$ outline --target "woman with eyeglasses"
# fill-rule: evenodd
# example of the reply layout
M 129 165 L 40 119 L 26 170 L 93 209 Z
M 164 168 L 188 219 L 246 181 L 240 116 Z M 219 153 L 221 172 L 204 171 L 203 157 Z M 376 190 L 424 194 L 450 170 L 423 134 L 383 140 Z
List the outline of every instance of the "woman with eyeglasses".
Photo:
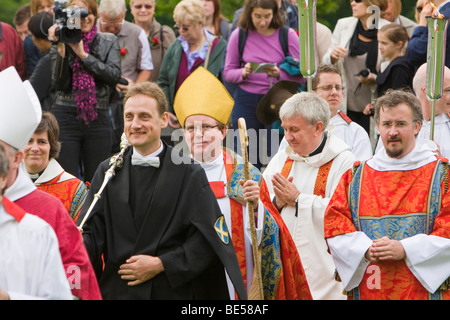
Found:
M 158 84 L 164 92 L 167 98 L 169 105 L 169 112 L 174 114 L 173 104 L 176 92 L 185 79 L 195 70 L 200 66 L 204 67 L 218 78 L 223 65 L 225 55 L 226 41 L 221 37 L 217 37 L 208 32 L 205 28 L 205 12 L 202 0 L 182 0 L 176 6 L 173 13 L 173 17 L 175 22 L 175 27 L 178 31 L 179 35 L 176 40 L 168 49 L 164 56 L 158 80 Z
M 345 91 L 343 108 L 351 119 L 362 126 L 370 136 L 370 116 L 362 113 L 366 106 L 371 103 L 376 96 L 376 82 L 365 79 L 370 72 L 376 74 L 382 60 L 381 54 L 379 53 L 377 37 L 378 29 L 390 23 L 390 22 L 380 17 L 382 13 L 387 7 L 388 0 L 353 0 L 350 2 L 352 9 L 352 17 L 343 18 L 338 20 L 333 33 L 330 47 L 323 58 L 323 64 L 335 64 L 340 70 L 343 76 Z
M 130 0 L 131 13 L 133 16 L 133 23 L 143 28 L 149 41 L 153 65 L 154 69 L 149 80 L 153 82 L 157 81 L 159 76 L 159 72 L 164 55 L 169 47 L 176 39 L 175 33 L 172 28 L 166 25 L 161 25 L 154 16 L 156 7 L 156 0 Z
M 98 32 L 96 22 L 98 15 L 98 9 L 96 0 L 70 0 L 67 5 L 83 8 L 88 11 L 88 16 L 80 19 L 81 39 L 78 43 L 64 43 L 58 39 L 57 23 L 49 29 L 49 40 L 56 42 L 50 49 L 50 56 L 52 67 L 52 82 L 56 92 L 55 100 L 52 111 L 56 118 L 60 127 L 60 134 L 59 138 L 62 143 L 59 159 L 59 163 L 67 172 L 86 181 L 90 181 L 98 166 L 101 162 L 109 157 L 112 146 L 112 131 L 109 113 L 112 93 L 121 77 L 121 65 L 120 50 L 115 34 Z
M 267 145 L 267 155 L 271 153 L 270 142 L 271 125 L 265 125 L 259 121 L 256 115 L 257 106 L 263 97 L 276 82 L 284 80 L 300 83 L 306 80 L 300 75 L 291 75 L 279 67 L 285 56 L 280 36 L 285 23 L 276 0 L 247 0 L 238 22 L 238 26 L 230 36 L 227 48 L 224 71 L 224 80 L 239 85 L 234 91 L 235 104 L 231 115 L 233 128 L 238 129 L 238 119 L 242 117 L 246 119 L 246 125 L 249 130 L 255 132 L 257 138 L 251 147 L 258 148 L 258 160 L 254 164 L 259 170 L 263 164 L 260 154 L 264 152 Z M 289 28 L 287 32 L 287 45 L 289 56 L 299 59 L 299 37 L 293 29 Z M 248 35 L 241 55 L 239 40 L 241 30 Z M 270 63 L 274 66 L 265 67 L 259 72 L 254 72 L 253 61 L 259 64 Z M 263 130 L 267 130 L 267 142 L 261 146 L 263 140 L 259 138 L 263 136 Z

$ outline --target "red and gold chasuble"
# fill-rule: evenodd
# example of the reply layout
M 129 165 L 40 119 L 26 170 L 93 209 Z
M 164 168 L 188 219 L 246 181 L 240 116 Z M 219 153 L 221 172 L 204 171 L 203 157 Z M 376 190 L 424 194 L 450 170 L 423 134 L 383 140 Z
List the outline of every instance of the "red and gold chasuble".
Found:
M 450 238 L 450 197 L 447 192 L 443 197 L 439 192 L 437 201 L 439 207 L 434 214 L 430 208 L 430 200 L 433 196 L 433 182 L 439 190 L 444 190 L 444 182 L 438 181 L 433 181 L 437 162 L 432 162 L 418 169 L 405 171 L 376 171 L 366 164 L 359 165 L 363 168 L 357 188 L 358 197 L 351 194 L 355 192 L 352 183 L 352 175 L 352 170 L 347 171 L 343 176 L 330 202 L 325 214 L 325 239 L 341 234 L 362 231 L 373 240 L 386 236 L 391 239 L 400 240 L 422 233 L 446 238 Z M 349 293 L 349 299 L 379 300 L 444 299 L 450 299 L 450 291 L 436 292 L 433 296 L 424 288 L 408 268 L 404 260 L 372 263 L 368 266 L 360 285 Z M 385 181 L 392 181 L 388 185 Z
M 270 274 L 277 275 L 269 280 L 271 284 L 275 283 L 275 287 L 271 290 L 265 290 L 269 287 L 268 283 L 263 284 L 264 288 L 264 299 L 289 300 L 313 300 L 307 283 L 306 276 L 293 240 L 281 217 L 272 202 L 264 179 L 261 179 L 260 190 L 260 199 L 266 209 L 266 215 L 269 214 L 277 223 L 279 230 L 277 237 L 277 241 L 280 247 L 278 254 L 282 263 L 277 270 L 270 270 Z M 233 243 L 246 287 L 247 285 L 247 277 L 245 247 L 244 232 L 243 211 L 242 204 L 230 197 L 230 200 Z M 237 170 L 237 160 L 224 149 L 223 153 L 228 184 L 229 185 Z M 262 269 L 266 263 L 262 260 Z M 263 270 L 263 275 L 268 273 Z M 262 249 L 263 255 L 264 258 L 264 249 Z
M 76 222 L 86 195 L 87 191 L 81 190 L 80 181 L 76 179 L 71 179 L 59 182 L 60 177 L 65 173 L 63 172 L 51 180 L 43 183 L 37 186 L 37 188 L 52 195 L 61 200 L 68 213 L 69 213 L 74 222 Z

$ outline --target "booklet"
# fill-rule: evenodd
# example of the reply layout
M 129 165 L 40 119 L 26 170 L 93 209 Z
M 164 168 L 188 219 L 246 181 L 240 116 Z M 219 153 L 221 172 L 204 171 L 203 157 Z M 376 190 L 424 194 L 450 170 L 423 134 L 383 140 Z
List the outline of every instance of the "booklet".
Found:
M 274 67 L 275 65 L 276 67 L 276 63 L 262 63 L 260 64 L 256 62 L 250 62 L 251 68 L 252 69 L 254 73 L 265 73 L 265 69 Z

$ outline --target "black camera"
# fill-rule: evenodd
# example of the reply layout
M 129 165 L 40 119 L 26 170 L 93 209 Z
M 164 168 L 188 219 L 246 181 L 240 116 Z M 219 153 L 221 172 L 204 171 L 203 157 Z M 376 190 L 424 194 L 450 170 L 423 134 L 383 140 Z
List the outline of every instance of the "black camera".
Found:
M 56 30 L 56 35 L 61 42 L 66 43 L 76 43 L 80 42 L 81 38 L 81 19 L 87 17 L 89 13 L 88 13 L 87 9 L 73 6 L 70 6 L 66 8 L 68 0 L 54 0 L 54 21 L 58 26 Z
M 370 69 L 365 69 L 361 70 L 358 74 L 353 75 L 356 76 L 360 76 L 364 78 L 368 76 L 370 73 Z

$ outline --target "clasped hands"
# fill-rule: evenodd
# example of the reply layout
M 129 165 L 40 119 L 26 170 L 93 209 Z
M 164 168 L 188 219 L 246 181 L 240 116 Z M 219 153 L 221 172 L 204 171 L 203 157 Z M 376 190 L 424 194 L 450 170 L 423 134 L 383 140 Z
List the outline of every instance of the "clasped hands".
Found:
M 272 180 L 273 188 L 275 195 L 276 201 L 276 205 L 280 210 L 287 205 L 291 206 L 295 206 L 296 200 L 300 194 L 300 193 L 294 183 L 292 183 L 293 177 L 286 178 L 279 173 L 274 173 Z
M 396 240 L 392 240 L 385 236 L 381 238 L 374 240 L 372 244 L 365 254 L 365 258 L 375 263 L 380 261 L 395 260 L 401 260 L 405 258 L 406 254 L 403 246 L 400 241 Z

